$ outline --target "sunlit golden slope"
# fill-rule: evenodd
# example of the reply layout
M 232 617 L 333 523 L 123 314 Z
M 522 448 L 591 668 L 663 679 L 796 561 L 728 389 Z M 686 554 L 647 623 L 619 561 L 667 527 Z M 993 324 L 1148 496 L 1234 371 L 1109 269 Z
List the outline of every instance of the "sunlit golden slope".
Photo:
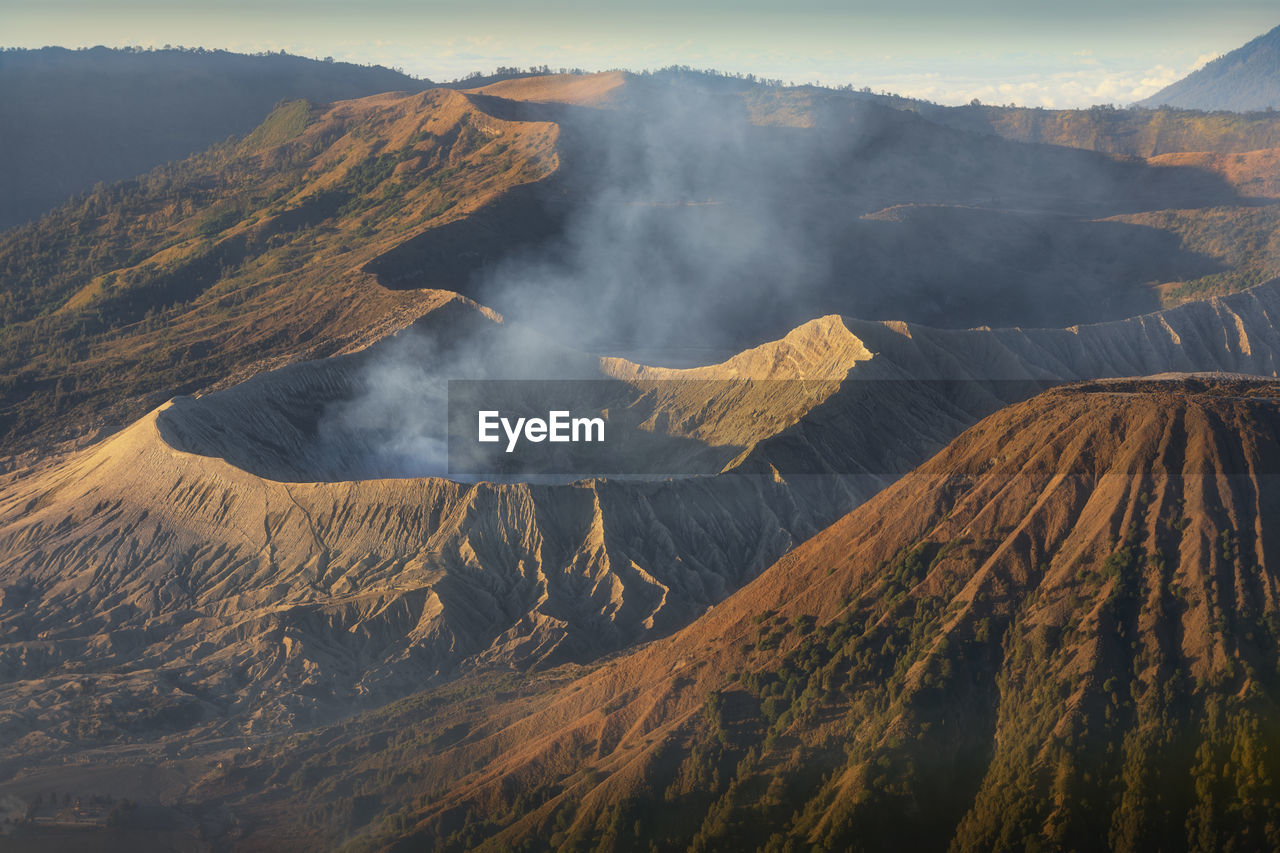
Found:
M 620 88 L 625 86 L 629 75 L 625 72 L 616 71 L 594 74 L 569 74 L 529 77 L 497 82 L 475 90 L 479 93 L 517 101 L 552 102 L 586 106 L 602 106 L 610 104 Z
M 11 444 L 26 446 L 82 431 L 87 424 L 126 422 L 176 392 L 230 383 L 279 363 L 358 349 L 412 322 L 448 297 L 428 290 L 384 290 L 364 268 L 368 261 L 431 227 L 463 218 L 517 186 L 539 180 L 555 170 L 557 129 L 553 124 L 499 120 L 476 108 L 466 96 L 447 89 L 412 95 L 388 94 L 316 108 L 300 101 L 281 106 L 254 134 L 124 184 L 101 188 L 35 224 L 0 235 L 0 278 L 5 328 L 0 354 L 0 375 L 6 375 L 0 430 Z

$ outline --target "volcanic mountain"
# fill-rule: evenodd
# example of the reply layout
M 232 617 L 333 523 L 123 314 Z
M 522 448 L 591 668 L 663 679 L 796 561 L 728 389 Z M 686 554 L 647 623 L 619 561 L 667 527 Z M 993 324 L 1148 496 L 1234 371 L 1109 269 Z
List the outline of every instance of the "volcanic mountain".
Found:
M 668 366 L 710 365 L 828 314 L 949 326 L 1060 326 L 1133 316 L 1171 301 L 1238 290 L 1276 275 L 1272 254 L 1257 247 L 1274 209 L 1249 200 L 1248 229 L 1226 228 L 1206 210 L 1237 211 L 1247 190 L 1199 162 L 1155 164 L 960 130 L 878 102 L 829 95 L 839 108 L 810 93 L 754 85 L 736 93 L 708 82 L 700 88 L 662 77 L 607 75 L 524 78 L 462 93 L 444 88 L 319 105 L 284 103 L 254 132 L 125 183 L 103 186 L 34 223 L 0 234 L 0 433 L 9 452 L 119 429 L 174 395 L 223 388 L 272 366 L 362 349 L 460 294 L 581 350 Z
M 359 353 L 285 367 L 204 397 L 175 399 L 104 442 L 14 476 L 0 490 L 0 658 L 9 759 L 63 754 L 117 738 L 263 733 L 318 722 L 478 670 L 542 668 L 569 660 L 584 663 L 681 628 L 800 543 L 924 460 L 980 417 L 1061 380 L 1181 370 L 1274 372 L 1280 339 L 1268 319 L 1277 311 L 1275 285 L 1131 320 L 1063 330 L 939 330 L 915 325 L 822 318 L 715 366 L 676 370 L 583 354 L 503 322 L 459 299 L 428 314 L 413 329 Z M 665 476 L 495 483 L 451 481 L 436 458 L 385 452 L 441 436 L 443 401 L 429 390 L 459 362 L 476 370 L 476 351 L 485 353 L 497 375 L 510 378 L 523 366 L 610 382 L 609 400 L 584 401 L 646 435 L 645 456 L 671 459 Z M 85 677 L 94 680 L 92 696 L 79 691 Z
M 528 77 L 461 92 L 443 88 L 318 105 L 287 101 L 253 132 L 129 182 L 102 188 L 0 238 L 0 422 L 11 457 L 0 480 L 0 767 L 22 775 L 0 791 L 0 805 L 88 777 L 113 794 L 138 783 L 133 762 L 160 764 L 165 788 L 192 786 L 190 810 L 227 844 L 242 832 L 226 810 L 314 826 L 302 847 L 412 835 L 453 848 L 504 842 L 624 847 L 627 832 L 673 847 L 845 842 L 880 832 L 936 847 L 952 837 L 981 846 L 1104 837 L 1119 819 L 1097 786 L 1117 752 L 1151 751 L 1138 709 L 1148 671 L 1103 634 L 1145 644 L 1148 549 L 1220 598 L 1184 599 L 1193 622 L 1155 631 L 1194 675 L 1169 676 L 1169 735 L 1212 770 L 1221 749 L 1265 753 L 1222 690 L 1248 698 L 1268 659 L 1242 655 L 1226 680 L 1212 623 L 1265 587 L 1265 531 L 1248 547 L 1247 489 L 1270 489 L 1261 466 L 1241 492 L 1114 488 L 1119 468 L 1183 464 L 1125 442 L 1167 426 L 1167 448 L 1222 447 L 1190 458 L 1192 467 L 1251 461 L 1245 413 L 1269 425 L 1268 385 L 1134 383 L 1031 395 L 1059 382 L 1204 370 L 1277 376 L 1280 308 L 1266 152 L 1221 157 L 1236 141 L 1162 162 L 1004 139 L 996 128 L 962 128 L 881 100 L 727 80 L 617 74 Z M 575 382 L 572 401 L 638 441 L 618 476 L 513 470 L 450 477 L 442 461 L 448 382 L 483 379 Z M 1174 812 L 1208 845 L 1225 820 L 1266 828 L 1268 757 L 1222 795 L 1150 792 L 1142 765 L 1123 808 L 1164 827 Z M 1178 551 L 1151 513 L 1130 520 L 1158 494 L 1161 513 L 1180 497 Z M 1070 665 L 1016 645 L 1043 625 Z M 942 450 L 934 462 L 860 510 L 863 502 Z M 1262 118 L 1240 131 L 1250 144 L 1275 130 Z M 1063 788 L 1039 795 L 1049 759 Z M 966 427 L 1016 403 L 952 445 Z
M 259 820 L 244 849 L 286 849 L 356 836 L 362 849 L 636 849 L 637 843 L 663 849 L 972 849 L 1093 846 L 1103 838 L 1115 849 L 1219 849 L 1232 838 L 1261 849 L 1280 842 L 1276 732 L 1280 627 L 1276 542 L 1267 520 L 1280 506 L 1280 383 L 1221 375 L 1096 382 L 1056 389 L 988 417 L 911 474 L 803 545 L 683 631 L 575 677 L 572 670 L 483 699 L 496 685 L 478 683 L 453 696 L 429 694 L 279 747 L 203 780 L 193 796 Z
M 1201 110 L 1229 110 L 1242 112 L 1270 110 L 1280 104 L 1280 26 L 1216 59 L 1184 78 L 1168 86 L 1139 103 L 1144 106 L 1156 107 L 1164 105 Z

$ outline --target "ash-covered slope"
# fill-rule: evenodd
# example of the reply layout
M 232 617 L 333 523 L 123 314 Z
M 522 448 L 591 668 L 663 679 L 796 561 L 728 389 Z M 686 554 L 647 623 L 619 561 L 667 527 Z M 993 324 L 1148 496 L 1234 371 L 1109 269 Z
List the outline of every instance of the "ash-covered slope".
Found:
M 354 701 L 383 701 L 477 664 L 524 668 L 566 660 L 589 660 L 641 638 L 679 628 L 824 524 L 828 506 L 850 506 L 885 483 L 882 476 L 818 482 L 799 494 L 777 475 L 537 484 L 460 484 L 436 477 L 298 483 L 364 472 L 337 468 L 371 449 L 369 435 L 341 431 L 322 456 L 312 453 L 315 428 L 329 404 L 341 404 L 386 366 L 377 347 L 364 353 L 285 368 L 201 399 L 178 398 L 108 441 L 9 485 L 0 508 L 0 623 L 7 627 L 0 660 L 12 712 L 3 719 L 11 743 L 26 751 L 76 739 L 82 731 L 117 737 L 179 726 L 260 730 L 338 712 Z M 781 380 L 807 370 L 826 377 L 837 363 L 821 332 L 806 332 L 735 359 L 725 373 Z M 429 314 L 420 330 L 447 360 L 449 339 L 501 353 L 505 328 L 469 307 Z M 774 416 L 756 423 L 783 429 L 839 387 L 829 378 L 808 395 L 773 398 Z M 713 406 L 701 419 L 671 418 L 675 430 L 692 435 L 712 418 L 738 424 L 762 399 L 749 393 Z M 98 678 L 89 710 L 71 687 L 87 672 Z M 595 364 L 597 377 L 607 377 L 598 359 L 556 351 L 564 364 Z M 674 382 L 663 406 L 675 412 L 689 399 Z M 867 353 L 849 346 L 841 374 Z M 78 726 L 86 714 L 96 721 L 89 731 Z
M 652 631 L 664 632 L 683 623 L 796 541 L 790 529 L 804 525 L 781 484 L 736 485 L 714 479 L 677 492 L 661 482 L 644 489 L 597 482 L 558 487 L 455 483 L 437 478 L 298 485 L 261 479 L 218 460 L 177 452 L 164 443 L 156 424 L 165 408 L 5 501 L 3 621 L 6 639 L 0 658 L 6 677 L 5 734 L 15 746 L 33 731 L 74 738 L 87 714 L 97 734 L 121 736 L 178 725 L 248 724 L 253 731 L 312 720 L 312 709 L 332 713 L 362 694 L 383 701 L 455 671 L 462 662 L 489 659 L 516 666 L 594 656 Z M 64 695 L 87 672 L 97 677 L 90 709 Z M 156 685 L 169 677 L 183 685 L 169 696 L 155 696 Z
M 878 323 L 842 318 L 839 325 L 871 354 L 857 363 L 840 389 L 792 426 L 758 442 L 735 461 L 738 471 L 778 470 L 787 473 L 902 473 L 924 460 L 882 455 L 899 448 L 891 441 L 867 437 L 916 434 L 918 445 L 938 449 L 970 424 L 1006 404 L 1019 401 L 1054 383 L 1092 378 L 1149 375 L 1171 372 L 1221 371 L 1266 376 L 1280 375 L 1280 333 L 1273 318 L 1280 316 L 1280 281 L 1247 291 L 1116 322 L 1057 329 L 990 329 L 950 330 L 903 323 Z
M 1182 370 L 1275 371 L 1274 287 L 1260 290 L 1123 322 L 1069 330 L 945 330 L 824 318 L 715 367 L 679 371 L 589 357 L 543 343 L 561 362 L 620 380 L 671 435 L 704 447 L 721 463 L 719 476 L 545 484 L 461 484 L 437 478 L 336 480 L 369 475 L 312 452 L 320 418 L 404 363 L 384 361 L 380 350 L 294 366 L 201 398 L 175 400 L 109 441 L 7 482 L 0 494 L 0 617 L 7 735 L 28 757 L 82 741 L 195 727 L 259 730 L 348 710 L 353 702 L 380 701 L 488 663 L 523 668 L 566 660 L 582 661 L 682 627 L 792 548 L 916 465 L 982 416 L 1058 379 Z M 442 366 L 458 343 L 482 341 L 494 355 L 512 329 L 457 301 L 421 322 Z M 349 462 L 371 447 L 368 434 L 339 429 L 327 449 Z M 432 413 L 407 396 L 394 411 Z M 91 696 L 80 691 L 86 674 L 96 682 Z
M 353 832 L 352 815 L 361 813 L 367 849 L 633 849 L 936 849 L 1261 849 L 1280 843 L 1278 719 L 1280 695 L 1280 579 L 1273 517 L 1280 505 L 1280 384 L 1227 376 L 1100 382 L 1057 389 L 990 416 L 913 473 L 802 546 L 684 631 L 584 676 L 504 701 L 441 708 L 429 696 L 365 717 L 206 783 L 204 795 L 237 798 L 264 823 L 249 843 L 296 844 Z M 304 771 L 308 784 L 283 805 L 254 798 L 254 787 L 285 779 Z M 356 813 L 341 798 L 352 779 L 392 779 L 387 767 L 404 775 L 363 790 L 374 808 Z M 294 813 L 309 817 L 290 834 L 283 825 Z

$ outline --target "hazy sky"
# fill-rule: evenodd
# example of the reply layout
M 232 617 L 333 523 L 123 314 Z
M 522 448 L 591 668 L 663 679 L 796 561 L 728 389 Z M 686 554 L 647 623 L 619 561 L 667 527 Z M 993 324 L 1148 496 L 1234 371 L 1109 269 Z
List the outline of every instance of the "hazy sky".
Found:
M 177 45 L 215 47 L 248 52 L 271 50 L 398 67 L 414 75 L 443 81 L 501 65 L 643 69 L 678 63 L 800 82 L 848 83 L 951 103 L 978 97 L 987 102 L 1055 106 L 1125 103 L 1141 98 L 1280 23 L 1277 0 L 951 0 L 649 0 L 643 3 L 495 0 L 366 0 L 358 4 L 333 0 L 145 0 L 113 3 L 96 0 L 0 0 L 0 44 L 7 46 Z

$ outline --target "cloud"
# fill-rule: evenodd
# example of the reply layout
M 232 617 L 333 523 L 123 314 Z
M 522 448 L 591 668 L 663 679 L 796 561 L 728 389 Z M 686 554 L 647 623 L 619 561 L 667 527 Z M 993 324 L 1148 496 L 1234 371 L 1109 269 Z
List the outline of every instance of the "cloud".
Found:
M 1078 108 L 1108 103 L 1122 106 L 1151 96 L 1217 57 L 1203 54 L 1189 64 L 1176 66 L 1161 64 L 1140 68 L 1115 68 L 1096 62 L 1072 70 L 1026 74 L 1011 74 L 999 82 L 988 77 L 966 76 L 945 77 L 932 72 L 919 72 L 900 75 L 884 74 L 870 84 L 873 89 L 949 104 L 964 104 L 976 98 L 986 103 L 1052 108 Z
M 1199 55 L 1192 66 L 1191 71 L 1198 70 L 1216 59 L 1220 58 L 1220 54 L 1208 53 Z

